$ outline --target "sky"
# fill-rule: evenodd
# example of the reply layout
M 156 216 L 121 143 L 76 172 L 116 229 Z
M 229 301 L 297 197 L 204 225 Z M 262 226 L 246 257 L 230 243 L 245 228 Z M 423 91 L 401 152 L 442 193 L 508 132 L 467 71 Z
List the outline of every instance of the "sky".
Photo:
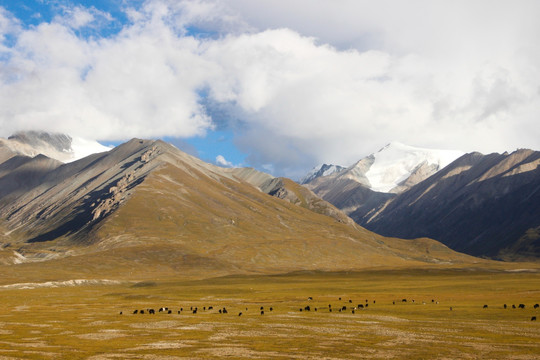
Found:
M 421 147 L 491 153 L 526 148 L 540 150 L 540 41 L 540 0 L 412 0 L 408 1 L 330 0 L 103 0 L 88 1 L 50 0 L 0 1 L 0 138 L 21 130 L 43 130 L 59 132 L 116 145 L 133 137 L 166 139 L 184 151 L 221 166 L 250 166 L 277 175 L 298 179 L 316 164 L 328 163 L 347 166 L 393 141 Z

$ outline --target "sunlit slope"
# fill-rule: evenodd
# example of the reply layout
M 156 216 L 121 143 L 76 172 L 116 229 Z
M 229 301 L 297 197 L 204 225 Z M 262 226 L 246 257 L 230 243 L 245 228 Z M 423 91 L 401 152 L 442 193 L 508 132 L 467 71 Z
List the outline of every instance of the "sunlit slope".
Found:
M 135 139 L 110 151 L 55 168 L 46 174 L 43 182 L 9 202 L 2 200 L 0 230 L 3 235 L 0 242 L 0 264 L 7 266 L 0 269 L 5 282 L 37 279 L 94 278 L 140 279 L 169 276 L 202 277 L 251 273 L 279 273 L 297 270 L 347 270 L 378 267 L 395 267 L 467 264 L 483 261 L 451 251 L 439 243 L 429 239 L 403 240 L 381 237 L 359 226 L 336 208 L 316 196 L 310 191 L 287 179 L 273 177 L 252 169 L 226 169 L 205 163 L 164 142 Z
M 444 246 L 430 240 L 406 241 L 381 237 L 353 224 L 344 224 L 331 217 L 325 216 L 280 199 L 269 196 L 248 184 L 225 178 L 215 180 L 192 168 L 183 169 L 167 164 L 151 174 L 135 190 L 130 200 L 109 217 L 96 234 L 103 248 L 138 246 L 142 258 L 150 256 L 141 249 L 150 248 L 154 257 L 159 249 L 169 253 L 173 248 L 178 254 L 178 258 L 167 260 L 181 263 L 185 256 L 194 256 L 214 264 L 218 263 L 237 271 L 279 272 L 303 269 L 333 270 L 340 269 L 353 269 L 377 266 L 402 266 L 426 263 L 471 261 L 471 258 L 455 253 Z

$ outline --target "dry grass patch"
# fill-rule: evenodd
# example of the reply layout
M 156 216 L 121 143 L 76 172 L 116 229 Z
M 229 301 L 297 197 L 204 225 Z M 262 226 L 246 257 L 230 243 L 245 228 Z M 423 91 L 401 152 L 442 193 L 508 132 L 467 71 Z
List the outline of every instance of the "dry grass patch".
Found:
M 478 358 L 492 359 L 497 358 L 534 359 L 540 357 L 540 323 L 530 322 L 530 317 L 539 313 L 532 305 L 540 301 L 540 274 L 532 272 L 521 273 L 443 270 L 435 271 L 376 271 L 352 273 L 300 273 L 278 276 L 238 276 L 195 281 L 155 280 L 152 286 L 135 286 L 131 283 L 103 284 L 28 289 L 4 288 L 0 291 L 0 358 L 35 359 L 53 358 L 80 359 L 198 359 L 224 357 L 243 359 L 298 359 L 427 358 L 431 359 Z M 132 314 L 133 309 L 156 309 L 156 315 Z M 502 309 L 504 304 L 525 303 L 526 309 Z M 157 312 L 160 307 L 170 307 L 172 314 Z M 368 308 L 351 310 L 359 304 L 368 304 Z M 225 306 L 228 314 L 218 314 Z M 199 311 L 194 315 L 190 309 L 196 307 Z M 264 315 L 259 314 L 261 305 L 264 309 Z M 344 305 L 348 309 L 339 312 Z M 309 305 L 311 311 L 303 310 Z

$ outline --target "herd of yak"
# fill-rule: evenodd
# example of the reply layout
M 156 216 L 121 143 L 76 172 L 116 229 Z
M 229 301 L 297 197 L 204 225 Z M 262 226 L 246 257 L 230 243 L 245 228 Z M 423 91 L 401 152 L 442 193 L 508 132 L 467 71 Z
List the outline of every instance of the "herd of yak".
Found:
M 344 312 L 350 310 L 353 315 L 357 310 L 369 308 L 369 300 L 366 299 L 364 304 L 359 304 L 356 306 L 339 305 L 336 311 L 340 312 Z M 145 309 L 137 309 L 133 310 L 132 314 L 156 314 L 155 309 L 149 308 Z M 300 312 L 307 311 L 318 311 L 318 308 L 308 305 L 299 309 Z M 162 307 L 157 311 L 160 313 L 172 314 L 173 310 L 166 307 Z M 196 315 L 200 310 L 198 307 L 191 306 L 188 311 Z M 217 309 L 217 313 L 222 314 L 228 314 L 226 307 Z M 517 307 L 513 304 L 511 309 L 525 309 L 525 305 L 520 303 Z M 206 311 L 214 310 L 213 306 L 204 306 L 201 310 Z M 264 306 L 260 306 L 259 310 L 261 315 L 265 315 L 265 310 Z M 328 304 L 328 312 L 332 312 L 334 309 L 331 304 Z M 184 312 L 184 308 L 180 308 L 177 312 L 177 314 L 181 314 Z M 540 306 L 538 303 L 532 307 L 537 310 Z M 532 316 L 530 321 L 536 321 L 536 316 Z M 439 304 L 439 302 L 432 299 L 431 303 Z M 488 309 L 488 304 L 483 305 L 483 309 Z M 400 301 L 404 303 L 408 302 L 407 298 Z M 509 307 L 505 303 L 502 308 L 506 309 Z M 266 310 L 273 311 L 273 307 L 270 307 Z M 312 301 L 313 297 L 308 297 L 308 301 Z M 243 312 L 239 312 L 237 316 L 242 316 Z M 397 301 L 393 301 L 393 305 L 395 305 Z M 414 303 L 415 299 L 409 300 Z M 348 300 L 350 305 L 352 300 Z M 376 300 L 373 300 L 373 304 L 375 304 Z M 246 306 L 245 311 L 249 310 Z M 341 301 L 342 297 L 337 300 Z M 448 308 L 452 311 L 452 307 Z M 124 314 L 120 311 L 120 315 Z

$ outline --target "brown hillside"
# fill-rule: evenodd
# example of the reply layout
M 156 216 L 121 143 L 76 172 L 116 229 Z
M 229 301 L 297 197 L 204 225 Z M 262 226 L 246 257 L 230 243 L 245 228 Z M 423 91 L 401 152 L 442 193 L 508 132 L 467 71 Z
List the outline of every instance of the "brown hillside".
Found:
M 374 267 L 419 266 L 432 264 L 471 263 L 479 260 L 459 254 L 432 240 L 402 240 L 382 237 L 358 226 L 332 206 L 287 179 L 274 180 L 269 176 L 250 169 L 237 170 L 225 169 L 205 163 L 163 142 L 135 139 L 106 153 L 92 156 L 54 169 L 44 176 L 44 181 L 10 202 L 0 199 L 0 224 L 3 235 L 0 246 L 0 262 L 16 267 L 19 277 L 47 274 L 50 278 L 68 276 L 121 278 L 130 277 L 143 278 L 161 274 L 203 277 L 239 273 L 279 273 L 296 270 L 344 270 Z M 267 181 L 273 182 L 272 189 L 284 199 L 269 195 L 248 181 L 252 181 L 262 188 Z

